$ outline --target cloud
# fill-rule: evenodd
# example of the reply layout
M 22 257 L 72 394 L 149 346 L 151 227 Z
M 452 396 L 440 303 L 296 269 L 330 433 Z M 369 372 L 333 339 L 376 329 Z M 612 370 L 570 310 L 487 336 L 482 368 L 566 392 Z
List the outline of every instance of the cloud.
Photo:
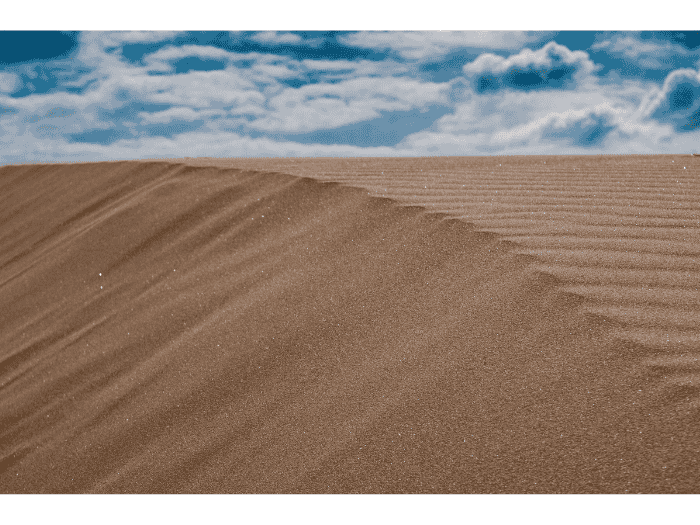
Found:
M 48 137 L 57 140 L 63 140 L 63 134 L 78 131 L 84 127 L 86 123 L 81 114 L 73 108 L 52 104 L 47 104 L 31 106 L 26 103 L 26 99 L 15 99 L 12 110 L 0 123 L 0 135 L 6 135 L 4 139 L 5 144 L 0 149 L 4 151 L 8 143 L 25 140 L 29 143 L 37 138 Z M 0 114 L 4 104 L 0 100 Z
M 13 73 L 7 72 L 0 72 L 0 92 L 5 93 L 12 93 L 16 91 L 20 88 L 22 84 L 21 80 L 19 76 Z
M 161 76 L 150 76 L 141 68 L 133 68 L 130 75 L 120 71 L 114 77 L 100 78 L 82 94 L 56 93 L 35 95 L 11 100 L 15 115 L 3 116 L 4 131 L 16 137 L 46 135 L 49 129 L 54 139 L 61 131 L 68 142 L 99 143 L 110 144 L 123 139 L 147 135 L 160 135 L 169 136 L 201 127 L 218 118 L 265 114 L 263 107 L 266 99 L 249 81 L 242 79 L 237 71 L 195 72 L 183 75 Z M 47 128 L 42 120 L 50 117 L 52 128 Z M 6 104 L 0 96 L 0 106 Z
M 638 39 L 632 36 L 616 36 L 611 39 L 591 45 L 591 50 L 604 50 L 610 54 L 618 55 L 632 59 L 636 59 L 643 55 L 666 55 L 671 53 L 680 54 L 685 54 L 685 50 L 681 46 L 667 42 L 661 42 Z
M 395 51 L 404 58 L 420 60 L 429 59 L 436 59 L 454 50 L 462 48 L 518 50 L 522 45 L 541 39 L 544 34 L 535 32 L 509 31 L 392 31 L 385 32 L 363 31 L 342 36 L 337 39 L 345 45 L 359 47 L 382 50 L 391 50 Z
M 275 83 L 277 79 L 292 78 L 300 75 L 303 68 L 300 63 L 287 57 L 257 53 L 237 53 L 210 46 L 184 45 L 186 46 L 168 46 L 144 57 L 149 72 L 171 73 L 176 70 L 175 64 L 179 64 L 188 59 L 196 59 L 192 62 L 203 61 L 199 63 L 215 63 L 219 65 L 208 69 L 228 69 L 230 74 L 236 74 L 240 78 L 245 78 L 249 85 L 253 88 L 253 82 L 268 83 Z M 204 69 L 192 66 L 191 70 Z M 237 63 L 241 67 L 236 67 Z
M 70 143 L 48 136 L 23 136 L 13 137 L 13 142 L 3 145 L 0 164 L 35 162 L 97 161 L 142 158 L 142 159 L 173 158 L 206 156 L 217 157 L 288 157 L 293 156 L 316 157 L 393 156 L 402 155 L 397 150 L 387 147 L 373 147 L 363 148 L 354 146 L 305 144 L 261 138 L 252 138 L 229 132 L 191 131 L 170 137 L 134 137 L 124 132 L 119 138 L 108 145 L 85 142 L 76 142 Z M 4 138 L 0 133 L 0 144 Z
M 455 134 L 432 130 L 421 132 L 407 137 L 398 146 L 399 150 L 409 151 L 411 155 L 487 155 L 506 154 L 511 155 L 617 153 L 633 153 L 644 154 L 664 152 L 675 153 L 686 151 L 693 143 L 693 139 L 678 138 L 669 127 L 650 122 L 629 121 L 627 111 L 605 105 L 583 110 L 572 110 L 561 113 L 551 113 L 524 125 L 508 129 L 483 129 L 471 134 Z M 699 139 L 696 133 L 695 143 Z
M 317 81 L 347 79 L 362 76 L 382 76 L 404 74 L 409 71 L 407 67 L 392 61 L 384 61 L 380 62 L 367 60 L 352 61 L 343 59 L 335 60 L 323 59 L 319 60 L 305 59 L 299 61 L 283 55 L 274 55 L 255 52 L 239 53 L 228 51 L 212 46 L 186 45 L 182 46 L 168 46 L 143 57 L 149 73 L 172 73 L 175 69 L 174 64 L 185 59 L 197 58 L 206 61 L 216 61 L 227 67 L 243 71 L 246 78 L 254 82 L 273 83 L 278 79 L 303 78 L 310 75 Z
M 142 112 L 138 114 L 141 124 L 166 124 L 175 121 L 188 121 L 207 120 L 217 116 L 226 116 L 226 112 L 218 110 L 207 110 L 197 111 L 187 107 L 174 107 L 163 111 L 151 112 Z
M 115 66 L 122 63 L 119 49 L 128 44 L 152 44 L 169 40 L 177 36 L 180 32 L 174 31 L 85 31 L 78 34 L 79 48 L 77 59 L 86 65 L 104 69 Z
M 174 38 L 182 32 L 176 31 L 112 31 L 100 33 L 104 40 L 110 44 L 143 43 L 147 43 L 160 42 Z
M 193 59 L 208 62 L 218 62 L 224 66 L 236 58 L 236 54 L 230 52 L 213 46 L 203 46 L 191 45 L 177 46 L 169 45 L 162 48 L 157 51 L 144 56 L 143 59 L 149 73 L 173 73 L 176 69 L 176 63 L 189 59 Z
M 463 67 L 464 74 L 471 82 L 474 90 L 478 93 L 491 92 L 506 88 L 526 90 L 549 88 L 572 88 L 582 79 L 590 75 L 599 68 L 589 58 L 588 53 L 581 51 L 572 51 L 551 41 L 537 52 L 526 48 L 517 54 L 506 58 L 490 53 L 483 54 L 474 61 Z
M 375 64 L 371 61 L 343 62 L 305 60 L 301 62 L 284 57 L 256 53 L 238 54 L 207 46 L 169 46 L 144 57 L 145 65 L 124 64 L 107 55 L 108 70 L 97 69 L 86 75 L 92 77 L 92 84 L 81 94 L 61 92 L 38 94 L 22 98 L 16 110 L 25 120 L 20 119 L 14 132 L 20 134 L 38 134 L 38 122 L 55 107 L 74 114 L 70 124 L 62 127 L 69 142 L 112 145 L 123 140 L 133 140 L 144 134 L 158 134 L 169 136 L 190 131 L 193 126 L 237 132 L 305 133 L 370 120 L 380 116 L 382 111 L 424 109 L 434 103 L 444 103 L 448 86 L 383 76 L 402 70 L 389 64 Z M 226 70 L 213 71 L 191 71 L 184 74 L 152 74 L 154 64 L 160 64 L 162 69 L 187 56 L 213 57 L 227 62 Z M 314 75 L 320 82 L 293 89 L 277 81 L 304 74 Z M 325 77 L 331 76 L 336 83 L 325 83 Z M 240 60 L 245 62 L 240 69 L 233 64 Z M 357 77 L 363 73 L 376 77 Z
M 676 131 L 681 132 L 693 131 L 700 128 L 700 72 L 692 69 L 682 69 L 674 71 L 667 76 L 661 89 L 651 102 L 645 112 L 648 117 L 662 123 L 670 123 Z
M 37 114 L 25 117 L 23 122 L 37 122 L 44 119 L 62 118 L 66 118 L 70 117 L 76 113 L 75 109 L 71 109 L 60 107 L 54 107 L 46 110 L 43 116 Z
M 347 79 L 365 76 L 396 76 L 405 74 L 409 72 L 409 68 L 402 64 L 389 60 L 380 61 L 362 60 L 353 61 L 341 59 L 337 60 L 317 60 L 305 59 L 300 62 L 301 70 L 308 74 L 315 74 L 322 73 L 324 79 L 334 80 L 341 79 Z
M 521 146 L 539 147 L 543 142 L 552 141 L 565 145 L 586 148 L 601 146 L 605 138 L 616 127 L 618 119 L 625 112 L 620 109 L 614 108 L 607 104 L 603 104 L 595 107 L 561 112 L 550 112 L 540 117 L 514 127 L 499 127 L 483 128 L 478 132 L 481 136 L 481 142 L 496 150 Z
M 613 38 L 596 43 L 590 49 L 596 51 L 604 51 L 609 55 L 635 61 L 640 66 L 646 69 L 667 69 L 673 66 L 674 60 L 678 57 L 686 57 L 689 53 L 683 46 L 666 41 L 644 40 L 628 35 L 622 36 L 616 34 Z
M 116 45 L 136 43 L 146 43 L 159 42 L 171 39 L 177 36 L 181 32 L 175 31 L 115 31 L 111 32 L 105 32 L 100 34 L 105 45 Z
M 382 111 L 402 111 L 426 108 L 433 104 L 446 103 L 448 86 L 406 78 L 365 78 L 352 79 L 334 84 L 313 84 L 294 89 L 286 89 L 268 101 L 269 112 L 266 116 L 250 123 L 251 128 L 267 132 L 301 133 L 324 129 L 330 129 L 379 117 Z
M 616 85 L 603 84 L 594 76 L 572 90 L 526 91 L 504 90 L 479 95 L 469 94 L 456 104 L 453 112 L 440 118 L 431 127 L 407 136 L 397 147 L 415 154 L 443 155 L 524 154 L 544 154 L 631 153 L 677 152 L 683 142 L 670 126 L 645 118 L 643 109 L 655 95 L 649 93 L 654 83 L 628 80 Z
M 609 106 L 605 105 L 578 111 L 571 111 L 561 114 L 553 114 L 538 122 L 533 123 L 534 128 L 543 140 L 561 141 L 576 146 L 582 147 L 601 146 L 604 140 L 617 126 L 617 120 L 622 112 Z
M 169 45 L 161 49 L 144 57 L 144 61 L 148 64 L 159 62 L 170 62 L 189 57 L 196 57 L 206 59 L 231 60 L 237 58 L 237 54 L 213 46 L 199 45 L 187 45 L 179 46 Z
M 0 72 L 0 162 L 11 162 L 195 156 L 469 155 L 506 153 L 671 152 L 698 140 L 697 119 L 700 108 L 700 79 L 696 70 L 678 70 L 668 77 L 662 88 L 650 81 L 595 76 L 596 66 L 587 54 L 551 42 L 538 51 L 526 49 L 505 57 L 486 52 L 464 68 L 464 75 L 447 82 L 429 82 L 419 75 L 421 64 L 396 60 L 298 59 L 278 53 L 239 53 L 206 45 L 176 46 L 166 42 L 173 34 L 90 32 L 79 36 L 81 44 L 63 80 L 49 90 L 19 97 L 4 94 L 2 82 L 16 84 L 17 79 Z M 401 56 L 425 59 L 429 55 L 467 47 L 481 38 L 479 33 L 394 33 L 357 33 L 394 41 L 390 43 Z M 117 47 L 134 42 L 165 42 L 166 46 L 145 55 L 137 62 L 126 60 Z M 520 32 L 487 33 L 480 46 L 506 46 L 511 39 L 535 37 Z M 374 138 L 356 140 L 357 135 L 372 129 L 394 133 L 395 139 L 379 142 Z M 337 136 L 369 147 L 328 145 Z M 216 70 L 203 71 L 192 59 L 217 62 Z M 629 45 L 629 41 L 611 38 L 604 49 Z M 23 80 L 37 82 L 43 71 L 28 71 Z M 494 81 L 498 89 L 480 89 L 484 76 Z
M 601 86 L 594 82 L 590 82 L 577 87 L 575 90 L 538 90 L 526 91 L 504 90 L 476 95 L 468 91 L 456 105 L 454 112 L 441 118 L 436 124 L 435 129 L 440 132 L 459 134 L 490 133 L 522 126 L 536 121 L 551 113 L 564 113 L 571 110 L 578 111 L 605 104 L 623 107 L 631 113 L 639 102 L 633 97 L 639 93 L 627 86 L 623 87 Z
M 248 106 L 260 106 L 266 99 L 241 72 L 234 70 L 218 71 L 193 71 L 186 74 L 167 76 L 151 76 L 143 74 L 133 74 L 127 77 L 119 77 L 105 82 L 101 88 L 103 98 L 119 108 L 130 101 L 141 101 L 149 103 L 174 105 L 199 108 L 230 109 Z M 119 101 L 120 96 L 123 100 Z
M 305 41 L 299 36 L 295 34 L 287 32 L 271 31 L 267 31 L 263 32 L 260 32 L 249 38 L 260 43 L 272 45 L 295 44 L 300 44 Z
M 101 66 L 89 70 L 79 83 L 90 86 L 80 93 L 54 92 L 23 97 L 17 111 L 28 120 L 18 122 L 18 133 L 34 132 L 38 121 L 52 108 L 59 107 L 75 112 L 68 138 L 89 143 L 100 142 L 113 143 L 147 132 L 157 132 L 157 125 L 180 123 L 214 124 L 215 128 L 283 133 L 310 132 L 375 118 L 383 111 L 406 110 L 443 101 L 447 86 L 436 89 L 436 85 L 409 79 L 399 80 L 385 76 L 406 70 L 402 66 L 366 61 L 294 60 L 288 57 L 257 53 L 235 53 L 209 46 L 168 46 L 143 57 L 143 65 L 127 63 L 103 48 L 105 39 L 103 35 L 91 33 L 83 38 L 82 53 Z M 225 69 L 214 71 L 192 71 L 175 75 L 173 64 L 188 57 L 218 60 L 225 64 Z M 317 82 L 298 89 L 289 88 L 279 81 L 308 75 Z M 143 37 L 131 35 L 129 41 Z

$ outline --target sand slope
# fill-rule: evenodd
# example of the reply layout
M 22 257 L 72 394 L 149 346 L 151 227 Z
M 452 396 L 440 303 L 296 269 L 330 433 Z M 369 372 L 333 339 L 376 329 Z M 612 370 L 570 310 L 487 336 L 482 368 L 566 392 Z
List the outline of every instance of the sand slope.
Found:
M 167 162 L 142 162 L 4 167 L 0 176 L 0 492 L 698 492 L 700 439 L 697 312 L 697 180 L 688 176 L 679 206 L 638 205 L 636 225 L 629 202 L 611 199 L 613 180 L 580 177 L 580 195 L 560 177 L 558 189 L 532 196 L 541 177 L 561 173 L 561 167 L 546 171 L 534 166 L 488 180 L 494 159 L 484 159 L 481 179 L 463 165 L 441 168 L 452 159 L 413 161 L 395 159 L 279 162 L 238 161 L 238 169 Z M 605 190 L 585 220 L 570 220 L 554 196 L 581 204 L 596 183 Z M 274 170 L 342 181 L 368 190 L 278 173 Z M 518 183 L 511 204 L 490 195 Z M 535 219 L 534 210 L 562 214 L 558 220 Z M 619 249 L 615 220 L 621 220 L 619 241 L 641 251 Z M 479 186 L 490 185 L 481 202 L 473 201 Z M 562 224 L 577 232 L 562 236 Z M 636 287 L 641 278 L 653 291 Z
M 273 169 L 367 188 L 374 194 L 392 197 L 402 203 L 422 206 L 468 220 L 481 231 L 497 232 L 518 245 L 517 252 L 537 257 L 535 268 L 559 278 L 561 289 L 586 298 L 581 310 L 591 315 L 601 316 L 616 324 L 616 335 L 624 342 L 640 345 L 652 355 L 648 364 L 656 369 L 666 361 L 667 395 L 690 408 L 700 409 L 700 158 L 687 155 L 659 155 L 655 156 L 603 156 L 449 157 L 422 159 L 230 159 L 191 159 L 190 163 Z M 678 383 L 694 386 L 684 395 L 678 395 Z M 677 367 L 682 360 L 687 366 Z

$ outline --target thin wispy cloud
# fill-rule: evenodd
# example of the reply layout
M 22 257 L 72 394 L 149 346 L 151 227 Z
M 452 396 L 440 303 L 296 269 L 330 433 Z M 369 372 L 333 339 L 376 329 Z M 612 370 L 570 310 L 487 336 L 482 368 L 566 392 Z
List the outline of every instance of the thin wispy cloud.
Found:
M 662 59 L 671 55 L 685 55 L 689 53 L 683 46 L 674 43 L 640 39 L 634 36 L 626 36 L 616 35 L 614 38 L 594 44 L 591 48 L 593 50 L 604 50 L 610 54 L 636 60 L 642 57 L 650 57 L 656 59 Z
M 299 36 L 289 32 L 269 31 L 265 31 L 256 34 L 250 39 L 259 42 L 269 44 L 299 44 L 303 42 L 303 39 Z
M 364 31 L 343 36 L 339 40 L 348 45 L 379 50 L 391 50 L 408 59 L 422 60 L 427 59 L 434 60 L 452 51 L 464 48 L 511 50 L 518 49 L 524 45 L 540 39 L 543 33 L 519 31 L 448 31 L 384 32 Z

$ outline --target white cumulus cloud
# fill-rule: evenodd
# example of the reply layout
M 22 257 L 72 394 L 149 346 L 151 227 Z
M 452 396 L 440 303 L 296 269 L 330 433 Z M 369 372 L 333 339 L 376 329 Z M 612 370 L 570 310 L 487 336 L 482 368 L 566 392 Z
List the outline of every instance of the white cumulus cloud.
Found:
M 672 124 L 679 131 L 688 131 L 700 129 L 700 72 L 692 69 L 682 69 L 671 72 L 666 78 L 662 87 L 645 110 L 645 115 L 659 122 Z
M 504 144 L 533 141 L 538 142 L 542 140 L 554 140 L 582 147 L 599 145 L 605 138 L 617 125 L 618 119 L 624 114 L 623 110 L 614 108 L 607 104 L 579 110 L 571 110 L 561 113 L 550 113 L 541 118 L 523 126 L 497 133 L 494 137 L 496 141 Z
M 552 86 L 559 87 L 563 84 L 569 85 L 587 77 L 600 68 L 590 60 L 588 53 L 581 51 L 573 51 L 555 42 L 550 42 L 537 51 L 526 48 L 516 54 L 506 58 L 490 53 L 485 53 L 463 67 L 464 74 L 472 81 L 476 92 L 494 91 L 503 88 L 530 89 Z

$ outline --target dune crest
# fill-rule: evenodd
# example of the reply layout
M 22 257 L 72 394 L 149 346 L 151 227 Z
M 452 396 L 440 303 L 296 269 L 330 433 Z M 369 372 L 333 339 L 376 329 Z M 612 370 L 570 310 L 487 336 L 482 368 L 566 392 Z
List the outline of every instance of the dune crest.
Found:
M 427 160 L 425 176 L 404 159 L 265 162 L 188 160 L 0 167 L 0 492 L 245 492 L 249 493 L 344 492 L 697 492 L 698 416 L 696 296 L 688 282 L 697 282 L 693 194 L 698 185 L 689 179 L 676 209 L 656 208 L 633 225 L 631 210 L 619 228 L 632 228 L 622 239 L 651 257 L 638 259 L 593 234 L 598 228 L 614 240 L 614 219 L 626 201 L 610 212 L 606 192 L 565 240 L 557 228 L 575 223 L 552 200 L 567 184 L 540 200 L 512 205 L 485 194 L 481 202 L 459 201 L 496 180 L 437 168 L 448 159 Z M 513 232 L 510 213 L 533 214 L 532 222 Z M 554 260 L 537 251 L 542 240 L 554 240 Z M 534 192 L 542 173 L 531 169 L 528 191 Z M 512 172 L 488 193 L 515 185 Z M 550 221 L 534 218 L 535 207 L 544 213 L 563 213 Z M 632 282 L 641 276 L 650 288 L 638 290 Z M 607 184 L 582 176 L 583 185 Z
M 390 197 L 403 204 L 418 205 L 464 219 L 482 231 L 496 232 L 517 245 L 516 252 L 537 257 L 535 268 L 555 276 L 561 281 L 561 290 L 575 293 L 586 299 L 580 308 L 591 315 L 604 317 L 617 326 L 616 335 L 623 344 L 638 344 L 640 353 L 652 353 L 655 357 L 691 355 L 699 363 L 691 375 L 698 389 L 680 389 L 688 395 L 680 395 L 675 378 L 664 385 L 668 399 L 682 400 L 680 411 L 700 405 L 700 347 L 698 343 L 700 320 L 700 160 L 689 155 L 568 156 L 450 157 L 402 159 L 192 159 L 192 164 L 262 168 L 330 180 L 368 189 L 372 194 Z M 686 377 L 687 370 L 669 370 L 665 378 Z

